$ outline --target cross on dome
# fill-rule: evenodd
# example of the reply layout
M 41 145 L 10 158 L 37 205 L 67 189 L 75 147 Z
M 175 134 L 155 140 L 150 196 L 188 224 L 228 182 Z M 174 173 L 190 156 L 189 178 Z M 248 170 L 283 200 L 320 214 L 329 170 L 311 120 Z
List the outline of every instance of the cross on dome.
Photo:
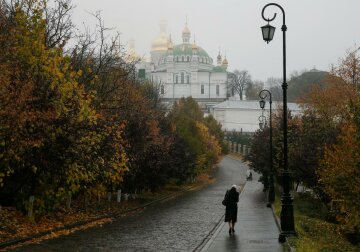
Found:
M 187 18 L 186 16 L 186 21 L 184 29 L 183 28 L 182 35 L 183 43 L 189 43 L 190 39 L 190 31 L 187 25 Z

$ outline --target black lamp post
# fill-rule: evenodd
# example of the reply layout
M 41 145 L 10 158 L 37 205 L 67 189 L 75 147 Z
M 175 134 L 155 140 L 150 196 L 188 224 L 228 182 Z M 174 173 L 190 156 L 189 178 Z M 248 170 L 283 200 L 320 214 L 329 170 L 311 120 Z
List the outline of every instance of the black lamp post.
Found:
M 270 150 L 270 174 L 268 201 L 267 207 L 268 206 L 269 208 L 274 201 L 275 199 L 274 181 L 273 160 L 273 154 L 272 133 L 272 95 L 270 91 L 265 89 L 266 90 L 261 90 L 259 94 L 260 99 L 259 103 L 261 108 L 264 110 L 266 101 L 265 100 L 268 96 L 269 98 L 270 109 L 269 124 L 269 132 L 270 138 L 269 142 Z
M 268 172 L 266 171 L 265 170 L 262 174 L 262 181 L 264 186 L 263 191 L 264 192 L 266 192 L 269 188 Z M 267 126 L 266 117 L 264 115 L 264 110 L 262 110 L 262 114 L 259 117 L 259 126 L 260 130 L 264 130 Z
M 269 3 L 263 7 L 262 12 L 262 18 L 269 23 L 276 18 L 276 12 L 271 19 L 265 18 L 264 13 L 265 9 L 269 6 L 274 6 L 278 7 L 282 11 L 283 17 L 283 24 L 281 29 L 283 33 L 283 82 L 282 86 L 283 92 L 283 150 L 284 154 L 283 159 L 283 168 L 282 172 L 283 186 L 283 191 L 281 199 L 282 205 L 281 216 L 281 232 L 279 236 L 279 242 L 285 242 L 287 236 L 295 235 L 294 215 L 293 206 L 293 200 L 290 194 L 290 174 L 288 168 L 288 157 L 287 134 L 287 94 L 286 71 L 286 32 L 287 28 L 285 22 L 285 12 L 283 8 L 279 5 L 275 3 Z M 263 36 L 263 38 L 267 43 L 271 41 L 275 32 L 275 28 L 269 25 L 261 27 Z

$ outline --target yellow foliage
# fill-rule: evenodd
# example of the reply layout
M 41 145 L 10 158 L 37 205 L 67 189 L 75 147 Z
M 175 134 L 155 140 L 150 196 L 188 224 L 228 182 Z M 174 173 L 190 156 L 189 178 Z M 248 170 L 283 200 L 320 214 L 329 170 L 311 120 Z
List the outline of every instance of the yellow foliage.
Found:
M 338 145 L 327 148 L 318 173 L 320 180 L 326 192 L 330 195 L 333 200 L 337 200 L 341 206 L 336 210 L 340 211 L 337 216 L 339 221 L 345 224 L 351 229 L 360 227 L 360 171 L 359 167 L 360 161 L 360 143 L 356 136 L 356 127 L 352 124 L 347 124 L 342 129 Z

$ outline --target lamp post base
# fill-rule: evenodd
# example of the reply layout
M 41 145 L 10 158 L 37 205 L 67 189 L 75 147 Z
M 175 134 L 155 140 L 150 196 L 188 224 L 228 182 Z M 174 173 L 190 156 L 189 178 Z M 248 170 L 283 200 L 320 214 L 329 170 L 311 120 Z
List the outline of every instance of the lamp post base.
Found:
M 279 236 L 279 242 L 281 242 L 282 243 L 286 241 L 286 237 L 296 235 L 295 229 L 294 218 L 293 201 L 292 197 L 288 194 L 289 195 L 282 195 L 281 201 L 282 203 L 282 207 L 280 219 L 281 221 L 281 230 L 282 230 Z
M 290 236 L 296 236 L 296 235 L 295 231 L 291 232 L 286 232 L 282 231 L 279 235 L 278 241 L 281 243 L 282 243 L 286 242 L 286 238 Z

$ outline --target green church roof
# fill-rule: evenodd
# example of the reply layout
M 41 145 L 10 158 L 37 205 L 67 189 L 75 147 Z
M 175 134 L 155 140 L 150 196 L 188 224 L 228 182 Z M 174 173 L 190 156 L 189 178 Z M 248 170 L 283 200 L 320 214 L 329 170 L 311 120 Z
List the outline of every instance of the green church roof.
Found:
M 226 72 L 226 69 L 220 66 L 215 66 L 212 71 L 213 72 Z
M 182 43 L 184 44 L 175 45 L 173 49 L 173 52 L 174 56 L 181 55 L 192 55 L 193 53 L 193 51 L 192 44 L 188 43 Z M 198 46 L 197 47 L 197 55 L 201 57 L 208 57 L 210 58 L 208 54 L 205 50 Z
M 173 48 L 172 53 L 174 57 L 179 56 L 191 56 L 193 55 L 193 51 L 192 44 L 188 43 L 182 43 L 184 44 L 175 45 Z M 211 58 L 205 50 L 198 46 L 197 47 L 197 53 L 198 57 L 203 58 L 207 58 L 210 60 Z M 166 58 L 170 53 L 170 52 L 168 49 L 167 52 L 163 54 L 162 58 Z M 209 61 L 208 63 L 210 63 Z

